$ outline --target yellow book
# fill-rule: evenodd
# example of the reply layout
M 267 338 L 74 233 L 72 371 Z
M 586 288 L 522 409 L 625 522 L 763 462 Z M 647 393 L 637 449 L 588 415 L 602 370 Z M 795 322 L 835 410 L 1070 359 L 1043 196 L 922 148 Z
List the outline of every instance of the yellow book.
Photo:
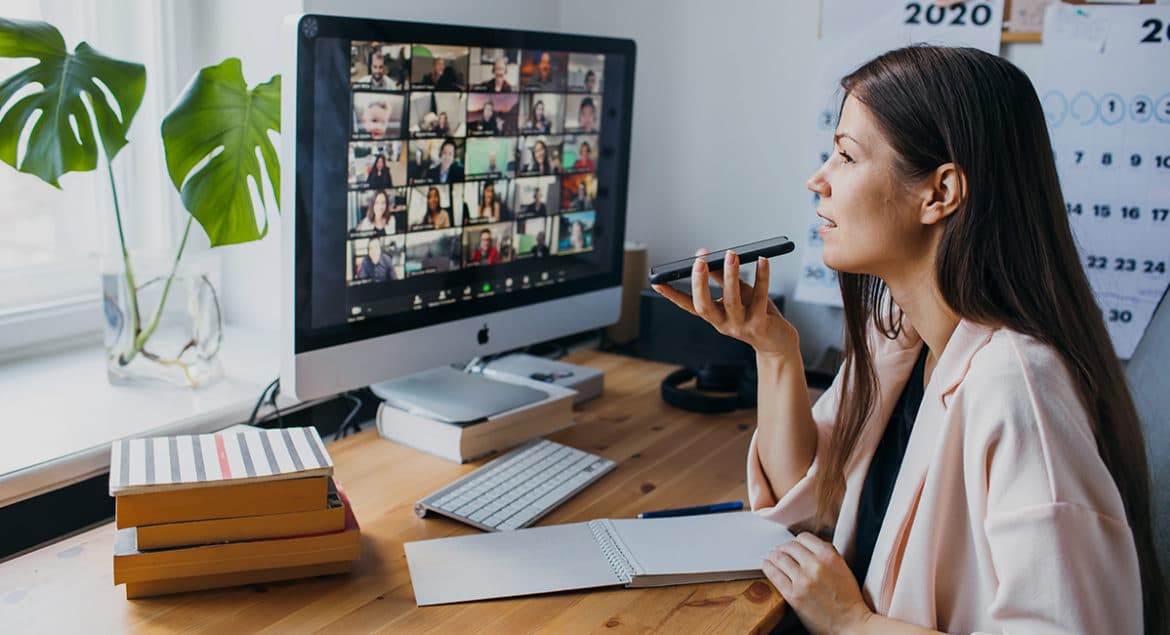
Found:
M 116 528 L 121 529 L 146 525 L 312 511 L 325 509 L 328 498 L 328 477 L 319 477 L 250 483 L 117 496 L 115 500 Z
M 314 565 L 360 558 L 360 529 L 351 507 L 343 491 L 338 489 L 344 506 L 346 519 L 344 531 L 337 532 L 149 551 L 137 550 L 137 527 L 117 530 L 114 543 L 113 575 L 115 584 L 132 583 L 178 578 L 185 578 L 287 567 Z
M 337 561 L 320 564 L 257 570 L 218 574 L 137 582 L 126 584 L 126 598 L 130 599 L 185 592 L 312 577 L 347 573 L 352 570 L 352 560 Z
M 137 526 L 137 550 L 143 551 L 228 542 L 233 542 L 342 531 L 345 527 L 345 509 L 337 492 L 330 482 L 329 500 L 326 508 L 310 511 L 149 525 Z

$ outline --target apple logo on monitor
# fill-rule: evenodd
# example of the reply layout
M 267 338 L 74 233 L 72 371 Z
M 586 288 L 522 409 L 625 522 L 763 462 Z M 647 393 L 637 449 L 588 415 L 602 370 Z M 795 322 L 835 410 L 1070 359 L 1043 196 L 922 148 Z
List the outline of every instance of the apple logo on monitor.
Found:
M 486 323 L 478 330 L 477 337 L 478 343 L 481 345 L 487 344 L 489 340 L 489 328 Z

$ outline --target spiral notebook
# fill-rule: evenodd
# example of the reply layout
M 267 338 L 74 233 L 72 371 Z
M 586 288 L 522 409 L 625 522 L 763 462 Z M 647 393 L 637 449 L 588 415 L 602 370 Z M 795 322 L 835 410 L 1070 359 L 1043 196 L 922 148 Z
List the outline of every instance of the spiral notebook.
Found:
M 763 577 L 760 563 L 772 548 L 794 538 L 787 528 L 749 512 L 653 519 L 610 519 L 405 543 L 405 549 L 417 606 L 423 606 L 572 590 L 619 586 L 635 588 Z

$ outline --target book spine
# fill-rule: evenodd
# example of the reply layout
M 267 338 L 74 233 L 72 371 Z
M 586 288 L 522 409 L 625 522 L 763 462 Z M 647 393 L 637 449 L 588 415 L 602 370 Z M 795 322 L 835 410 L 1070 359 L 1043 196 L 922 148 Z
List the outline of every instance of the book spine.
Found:
M 612 568 L 616 578 L 623 584 L 628 585 L 633 581 L 634 569 L 624 555 L 611 532 L 608 522 L 595 520 L 588 523 L 595 540 Z

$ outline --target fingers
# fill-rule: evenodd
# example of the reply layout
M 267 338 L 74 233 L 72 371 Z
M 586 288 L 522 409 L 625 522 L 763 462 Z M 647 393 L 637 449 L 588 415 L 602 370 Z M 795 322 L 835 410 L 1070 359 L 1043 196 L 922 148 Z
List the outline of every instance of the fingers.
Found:
M 701 259 L 697 259 L 694 265 L 691 279 L 692 285 L 692 296 L 695 309 L 697 314 L 719 329 L 725 320 L 725 316 L 720 307 L 716 305 L 712 299 L 708 283 L 708 270 L 707 263 Z
M 818 561 L 817 555 L 801 542 L 798 540 L 792 540 L 778 547 L 777 550 L 781 553 L 789 556 L 803 569 L 808 569 L 816 566 Z
M 739 262 L 737 254 L 729 250 L 725 256 L 722 285 L 723 289 L 723 305 L 730 321 L 735 324 L 742 323 L 744 316 L 744 309 L 741 298 L 741 289 L 739 275 Z
M 791 593 L 793 586 L 792 581 L 787 574 L 769 559 L 764 559 L 762 565 L 762 569 L 765 575 L 773 584 L 782 596 L 787 596 Z
M 758 319 L 763 318 L 768 312 L 768 307 L 771 303 L 768 293 L 770 278 L 770 261 L 766 258 L 761 258 L 757 261 L 755 277 L 755 281 L 752 293 L 752 300 L 748 310 L 749 316 Z
M 803 532 L 797 536 L 793 542 L 800 544 L 810 552 L 819 558 L 828 558 L 836 555 L 835 549 L 832 545 L 821 539 L 811 532 Z
M 679 291 L 668 285 L 656 284 L 651 285 L 654 290 L 665 297 L 677 306 L 691 314 L 698 316 L 693 303 L 691 296 Z

